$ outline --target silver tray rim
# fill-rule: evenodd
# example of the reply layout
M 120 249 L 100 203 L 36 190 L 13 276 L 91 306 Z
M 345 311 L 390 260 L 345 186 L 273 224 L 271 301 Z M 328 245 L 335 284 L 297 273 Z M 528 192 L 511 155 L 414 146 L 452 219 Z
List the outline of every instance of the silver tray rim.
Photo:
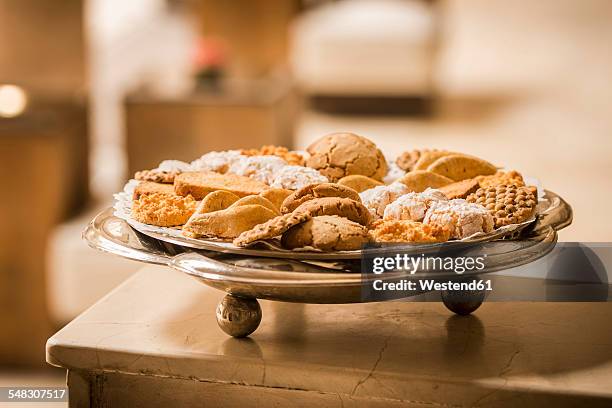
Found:
M 243 254 L 237 255 L 228 255 L 213 251 L 195 250 L 140 234 L 123 219 L 113 215 L 113 208 L 108 208 L 95 216 L 83 233 L 83 237 L 91 247 L 100 251 L 145 263 L 163 265 L 187 274 L 207 285 L 234 295 L 281 301 L 307 303 L 352 303 L 362 301 L 359 294 L 364 282 L 362 274 L 334 269 L 333 265 L 356 261 L 312 261 L 282 257 L 279 261 L 296 263 L 306 267 L 301 270 L 284 270 L 274 267 L 274 259 Z M 521 236 L 533 243 L 530 247 L 502 254 L 495 263 L 480 273 L 489 273 L 530 263 L 544 256 L 553 249 L 558 237 L 557 231 L 571 224 L 573 217 L 572 209 L 563 199 L 554 193 L 548 192 L 552 210 L 538 216 L 537 221 Z M 256 262 L 257 267 L 229 263 L 227 257 Z M 398 278 L 393 274 L 388 274 L 389 279 Z M 437 277 L 444 278 L 443 274 L 436 274 Z M 314 263 L 322 267 L 313 267 Z
M 289 250 L 277 248 L 264 249 L 256 246 L 240 247 L 229 245 L 227 241 L 208 239 L 197 239 L 186 237 L 176 237 L 159 231 L 159 227 L 150 226 L 128 219 L 124 220 L 135 230 L 152 238 L 188 248 L 230 254 L 249 256 L 293 259 L 300 260 L 339 260 L 360 259 L 364 254 L 364 250 L 342 251 L 329 251 L 325 252 L 308 250 Z M 487 234 L 482 233 L 459 240 L 453 240 L 440 243 L 428 244 L 402 244 L 402 252 L 424 253 L 447 249 L 455 245 L 460 245 L 468 243 L 481 243 L 500 239 L 517 234 L 534 224 L 544 215 L 554 210 L 560 205 L 570 206 L 557 195 L 544 189 L 544 199 L 549 205 L 538 209 L 538 213 L 532 218 L 522 223 L 503 227 Z M 374 249 L 367 249 L 367 251 L 377 251 Z M 540 201 L 539 206 L 544 202 Z M 262 243 L 258 245 L 266 245 Z

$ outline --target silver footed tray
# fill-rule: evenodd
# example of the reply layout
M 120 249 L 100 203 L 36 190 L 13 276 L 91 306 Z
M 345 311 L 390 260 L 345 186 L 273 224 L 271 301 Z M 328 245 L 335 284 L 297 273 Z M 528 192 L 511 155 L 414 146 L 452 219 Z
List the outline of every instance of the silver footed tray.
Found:
M 217 308 L 217 319 L 221 328 L 230 335 L 237 337 L 247 336 L 257 328 L 261 319 L 261 309 L 256 299 L 306 303 L 350 303 L 363 302 L 362 289 L 372 283 L 362 277 L 359 258 L 365 254 L 361 251 L 348 257 L 335 253 L 310 253 L 248 248 L 227 249 L 214 243 L 203 242 L 201 247 L 194 247 L 176 239 L 139 230 L 114 215 L 112 208 L 108 208 L 94 218 L 83 233 L 83 237 L 92 248 L 146 263 L 164 265 L 189 274 L 204 283 L 227 293 Z M 552 250 L 557 240 L 557 231 L 572 223 L 572 208 L 557 194 L 545 190 L 543 204 L 535 220 L 519 229 L 512 231 L 514 239 L 499 240 L 509 235 L 490 237 L 479 242 L 479 250 L 487 254 L 487 267 L 478 275 L 512 268 L 530 263 L 544 256 Z M 447 307 L 455 313 L 468 314 L 477 309 L 485 298 L 485 292 L 460 293 L 444 291 L 441 299 Z M 381 278 L 390 281 L 428 277 L 435 279 L 447 279 L 456 274 L 442 271 L 429 270 L 410 275 L 404 272 L 385 273 Z M 429 246 L 401 246 L 409 252 L 424 253 Z M 463 275 L 467 278 L 475 276 L 468 272 Z M 451 241 L 435 245 L 450 245 Z
M 114 214 L 125 220 L 130 226 L 139 232 L 155 239 L 189 248 L 233 254 L 263 257 L 280 257 L 292 259 L 328 260 L 359 259 L 363 256 L 362 250 L 342 251 L 319 251 L 311 248 L 292 250 L 288 250 L 281 247 L 277 240 L 260 241 L 249 247 L 238 247 L 231 242 L 210 238 L 200 238 L 196 239 L 183 236 L 179 228 L 158 227 L 141 223 L 129 217 L 129 211 L 124 210 L 118 210 L 116 205 Z M 508 238 L 515 236 L 535 222 L 539 218 L 550 216 L 569 207 L 558 195 L 545 190 L 539 200 L 535 216 L 524 222 L 501 227 L 489 233 L 479 233 L 460 240 L 454 240 L 432 244 L 403 244 L 404 251 L 412 250 L 419 253 L 434 251 L 468 243 L 479 243 Z

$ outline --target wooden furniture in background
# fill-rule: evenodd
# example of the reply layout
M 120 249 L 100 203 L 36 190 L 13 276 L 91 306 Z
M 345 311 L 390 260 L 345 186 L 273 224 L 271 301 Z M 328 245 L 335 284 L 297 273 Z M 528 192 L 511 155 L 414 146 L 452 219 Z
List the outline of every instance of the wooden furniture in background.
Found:
M 88 187 L 87 156 L 87 118 L 84 104 L 68 102 L 33 106 L 23 115 L 13 119 L 0 119 L 0 161 L 3 175 L 2 182 L 3 198 L 0 202 L 0 311 L 0 364 L 44 366 L 43 351 L 44 343 L 52 329 L 48 314 L 46 296 L 45 254 L 48 235 L 54 225 L 83 206 L 87 198 Z
M 38 0 L 0 0 L 0 83 L 9 82 L 43 91 L 65 93 L 83 89 L 86 83 L 85 45 L 83 23 L 84 8 L 82 0 L 42 1 Z
M 279 144 L 291 147 L 297 100 L 289 82 L 270 80 L 243 81 L 225 84 L 218 93 L 204 92 L 196 92 L 184 98 L 178 99 L 160 99 L 144 94 L 139 94 L 129 97 L 126 102 L 126 127 L 129 175 L 139 170 L 154 167 L 163 159 L 174 159 L 190 161 L 211 150 L 220 150 L 256 147 L 266 144 Z

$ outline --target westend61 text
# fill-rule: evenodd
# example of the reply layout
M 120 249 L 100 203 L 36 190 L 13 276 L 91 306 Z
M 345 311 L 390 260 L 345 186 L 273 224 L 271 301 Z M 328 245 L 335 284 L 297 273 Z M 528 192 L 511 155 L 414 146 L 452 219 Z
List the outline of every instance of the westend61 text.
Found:
M 491 280 L 475 280 L 463 282 L 448 281 L 442 282 L 432 279 L 404 280 L 392 282 L 386 282 L 382 280 L 375 280 L 372 285 L 375 291 L 437 291 L 452 290 L 456 291 L 460 290 L 465 291 L 480 291 L 484 290 L 489 291 L 493 290 Z

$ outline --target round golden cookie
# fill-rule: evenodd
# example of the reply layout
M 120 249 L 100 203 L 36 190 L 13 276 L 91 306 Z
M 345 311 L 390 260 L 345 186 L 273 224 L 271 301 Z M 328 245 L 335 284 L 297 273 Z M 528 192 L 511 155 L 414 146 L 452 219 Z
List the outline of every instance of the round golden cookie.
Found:
M 507 225 L 520 223 L 529 219 L 534 215 L 537 203 L 536 198 L 533 193 L 529 188 L 523 186 L 509 185 L 499 185 L 490 187 L 478 189 L 476 192 L 469 195 L 466 200 L 469 202 L 479 204 L 485 207 L 493 216 L 496 228 Z
M 311 247 L 326 251 L 349 250 L 356 250 L 369 241 L 369 237 L 367 228 L 346 218 L 333 215 L 334 216 L 318 216 L 298 225 L 292 227 L 283 234 L 281 240 L 281 244 L 284 248 L 291 249 L 307 247 Z
M 334 133 L 323 137 L 311 144 L 307 149 L 310 156 L 306 161 L 306 165 L 317 170 L 331 181 L 334 182 L 347 175 L 358 174 L 382 181 L 387 172 L 387 163 L 382 153 L 373 142 L 361 136 L 350 133 Z
M 335 215 L 347 218 L 362 225 L 366 226 L 370 223 L 371 217 L 369 210 L 360 202 L 348 198 L 332 197 L 324 197 L 310 200 L 302 204 L 295 209 L 292 213 L 306 213 L 313 217 L 325 215 Z
M 310 184 L 294 192 L 286 198 L 281 206 L 281 213 L 288 213 L 296 209 L 297 207 L 306 202 L 316 198 L 329 197 L 338 197 L 349 198 L 356 201 L 361 201 L 358 193 L 351 188 L 334 183 L 322 183 L 318 184 Z

